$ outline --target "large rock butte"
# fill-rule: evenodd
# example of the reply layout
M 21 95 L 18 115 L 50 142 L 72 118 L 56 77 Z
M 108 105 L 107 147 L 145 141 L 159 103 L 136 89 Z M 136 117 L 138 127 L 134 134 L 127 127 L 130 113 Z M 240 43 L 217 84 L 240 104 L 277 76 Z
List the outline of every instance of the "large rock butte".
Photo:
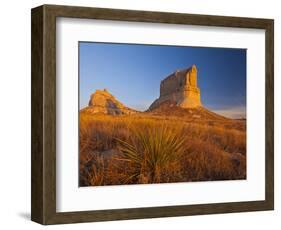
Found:
M 160 97 L 153 102 L 149 108 L 150 111 L 160 106 L 163 102 L 167 102 L 169 101 L 174 103 L 178 106 L 182 108 L 196 108 L 202 106 L 200 98 L 200 90 L 197 86 L 197 69 L 195 65 L 193 65 L 189 68 L 185 69 L 176 71 L 161 81 L 160 88 Z
M 91 96 L 88 105 L 89 106 L 85 108 L 80 112 L 86 112 L 92 114 L 97 114 L 97 113 L 113 115 L 130 114 L 132 114 L 138 112 L 134 110 L 127 107 L 116 99 L 116 98 L 105 89 L 103 90 L 96 90 Z

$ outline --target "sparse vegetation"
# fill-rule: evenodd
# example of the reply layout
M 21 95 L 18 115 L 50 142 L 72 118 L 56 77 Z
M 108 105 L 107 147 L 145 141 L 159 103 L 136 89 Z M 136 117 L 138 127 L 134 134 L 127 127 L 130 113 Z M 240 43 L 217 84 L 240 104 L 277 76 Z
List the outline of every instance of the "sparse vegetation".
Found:
M 245 121 L 225 120 L 214 121 L 210 120 L 189 120 L 182 117 L 164 116 L 160 116 L 149 114 L 139 114 L 114 116 L 101 114 L 89 115 L 80 112 L 80 186 L 155 183 L 198 181 L 215 180 L 246 179 L 246 132 Z

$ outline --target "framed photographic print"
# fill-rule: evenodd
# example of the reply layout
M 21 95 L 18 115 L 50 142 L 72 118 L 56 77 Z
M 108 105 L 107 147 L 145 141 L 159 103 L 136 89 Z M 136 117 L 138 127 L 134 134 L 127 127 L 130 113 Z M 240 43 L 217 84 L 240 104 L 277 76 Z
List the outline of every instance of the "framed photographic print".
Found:
M 267 210 L 273 210 L 274 206 L 274 66 L 273 19 L 264 19 L 138 11 L 51 5 L 43 5 L 32 10 L 32 211 L 31 219 L 42 224 L 54 224 L 192 215 Z

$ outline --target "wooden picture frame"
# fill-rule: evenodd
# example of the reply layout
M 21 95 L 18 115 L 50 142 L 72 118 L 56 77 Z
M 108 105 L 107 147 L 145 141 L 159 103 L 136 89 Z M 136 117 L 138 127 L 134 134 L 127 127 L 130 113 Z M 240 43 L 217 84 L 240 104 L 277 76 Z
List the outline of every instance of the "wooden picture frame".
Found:
M 137 11 L 95 8 L 51 5 L 45 5 L 32 9 L 32 123 L 32 156 L 31 160 L 32 166 L 32 191 L 31 220 L 43 224 L 58 224 L 82 222 L 102 221 L 164 217 L 209 214 L 269 210 L 274 210 L 274 72 L 274 21 L 270 19 L 263 19 L 216 16 L 171 13 Z M 265 179 L 265 201 L 257 201 L 207 204 L 173 206 L 138 208 L 93 211 L 63 212 L 56 212 L 56 21 L 56 17 L 66 17 L 91 19 L 114 20 L 137 22 L 162 23 L 211 26 L 264 29 L 266 36 L 265 66 L 266 88 L 266 126 Z

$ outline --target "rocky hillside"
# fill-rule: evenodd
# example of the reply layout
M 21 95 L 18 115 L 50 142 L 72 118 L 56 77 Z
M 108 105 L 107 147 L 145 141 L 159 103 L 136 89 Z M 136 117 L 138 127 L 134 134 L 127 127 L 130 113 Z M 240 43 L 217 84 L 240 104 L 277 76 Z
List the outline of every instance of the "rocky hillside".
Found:
M 173 116 L 185 118 L 191 120 L 214 120 L 218 121 L 219 120 L 224 121 L 229 119 L 210 111 L 202 106 L 194 108 L 183 108 L 175 104 L 177 103 L 173 101 L 166 101 L 162 103 L 157 107 L 149 110 L 146 112 L 152 115 L 158 115 Z
M 127 107 L 119 101 L 111 94 L 105 89 L 103 90 L 97 90 L 91 95 L 90 100 L 88 106 L 80 111 L 81 113 L 94 114 L 104 114 L 113 115 L 130 114 L 137 113 L 137 111 Z

